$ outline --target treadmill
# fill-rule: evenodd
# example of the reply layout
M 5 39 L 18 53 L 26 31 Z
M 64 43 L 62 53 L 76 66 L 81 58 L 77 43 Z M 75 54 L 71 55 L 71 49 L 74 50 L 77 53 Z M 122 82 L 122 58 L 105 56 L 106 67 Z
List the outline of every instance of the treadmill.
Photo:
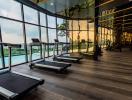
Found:
M 49 43 L 44 43 L 43 41 L 43 43 L 38 40 L 40 39 L 34 38 L 33 37 L 32 42 L 30 45 L 30 63 L 29 67 L 32 69 L 34 67 L 39 67 L 43 68 L 56 70 L 60 72 L 65 70 L 69 67 L 72 65 L 69 63 L 64 62 L 52 61 L 46 61 L 45 59 L 46 45 L 47 44 Z M 43 59 L 39 61 L 35 62 L 32 62 L 32 46 L 43 46 L 44 50 L 43 51 Z
M 93 56 L 94 55 L 94 51 L 88 52 L 88 45 L 87 48 L 86 52 L 79 52 L 84 56 Z M 86 43 L 85 39 L 82 39 L 81 41 L 81 45 L 85 44 Z M 89 43 L 93 43 L 91 42 L 86 42 Z M 81 47 L 81 49 L 82 49 L 82 48 Z
M 4 43 L 0 43 L 1 47 L 2 45 L 4 46 L 8 46 L 9 54 L 9 67 L 7 68 L 0 69 L 0 99 L 13 100 L 19 98 L 29 91 L 44 83 L 44 80 L 36 77 L 31 76 L 16 72 L 11 70 L 11 51 L 12 47 L 19 48 L 21 47 L 21 45 L 15 44 Z
M 60 55 L 55 55 L 55 49 L 56 49 L 58 44 L 64 45 L 62 44 L 64 43 L 59 42 L 59 40 L 58 39 L 54 39 L 55 43 L 54 48 L 54 55 L 53 59 L 57 61 L 71 62 L 75 63 L 79 63 L 82 58 L 83 57 L 70 56 L 68 56 L 65 54 L 66 55 L 62 54 L 62 50 Z M 63 48 L 63 47 L 62 46 L 62 48 Z

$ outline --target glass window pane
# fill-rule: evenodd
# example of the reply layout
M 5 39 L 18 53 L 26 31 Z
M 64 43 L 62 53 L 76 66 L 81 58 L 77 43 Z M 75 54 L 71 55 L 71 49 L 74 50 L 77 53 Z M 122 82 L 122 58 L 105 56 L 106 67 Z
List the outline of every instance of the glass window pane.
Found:
M 94 23 L 89 23 L 89 30 L 94 30 Z
M 88 38 L 89 42 L 92 42 L 90 43 L 89 44 L 89 51 L 93 51 L 94 49 L 94 31 L 90 31 L 89 29 L 89 40 Z
M 72 30 L 72 25 L 73 27 L 72 21 L 73 20 L 68 20 L 68 30 Z
M 58 40 L 61 42 L 66 42 L 66 30 L 58 30 L 57 36 L 58 34 Z
M 31 43 L 32 42 L 32 38 L 38 38 L 40 41 L 39 34 L 39 30 L 38 26 L 37 26 L 26 24 L 26 35 L 27 43 Z M 32 60 L 39 59 L 40 57 L 40 47 L 38 46 L 34 46 L 32 49 Z M 29 52 L 30 48 L 28 46 L 28 60 L 29 58 Z
M 78 20 L 73 20 L 73 30 L 79 30 L 79 25 Z
M 2 16 L 15 19 L 22 20 L 21 15 L 21 7 L 20 3 L 17 2 L 13 0 L 0 0 L 0 16 Z
M 66 27 L 66 21 L 64 19 L 58 18 L 57 19 L 57 29 L 62 30 L 62 29 L 66 29 L 67 25 Z
M 41 38 L 42 42 L 47 42 L 47 29 L 43 27 L 41 27 Z
M 43 42 L 47 42 L 47 29 L 43 27 L 41 27 L 41 41 Z M 45 57 L 49 56 L 48 55 L 48 50 L 46 46 L 46 48 Z M 42 51 L 42 53 L 43 53 L 43 52 Z
M 40 13 L 40 25 L 45 26 L 46 26 L 46 15 L 44 13 Z
M 64 20 L 60 18 L 57 18 L 57 25 L 59 25 L 63 24 Z
M 55 17 L 49 16 L 47 14 L 48 22 L 48 27 L 55 28 L 56 28 L 56 21 Z
M 87 20 L 80 20 L 79 23 L 80 26 L 80 30 L 88 30 L 87 27 Z
M 38 24 L 38 14 L 37 10 L 31 8 L 24 5 L 24 15 L 25 21 L 31 23 Z
M 76 31 L 73 31 L 73 52 L 78 52 L 78 36 L 79 38 L 78 33 L 80 32 Z
M 49 42 L 50 43 L 54 43 L 54 39 L 56 39 L 56 29 L 48 29 Z M 52 56 L 53 54 L 54 45 L 50 45 L 49 48 L 49 56 Z
M 25 52 L 24 45 L 23 30 L 22 23 L 9 20 L 4 19 L 0 19 L 1 29 L 2 34 L 2 38 L 3 42 L 17 44 L 22 44 L 22 47 L 20 49 L 12 48 L 12 62 L 13 66 L 15 64 L 17 64 L 25 62 Z M 4 51 L 5 61 L 6 66 L 8 66 L 8 48 L 6 47 L 4 47 Z
M 48 31 L 49 43 L 54 43 L 54 39 L 56 39 L 56 29 L 48 29 Z
M 88 50 L 88 43 L 87 45 L 88 41 L 87 43 L 88 37 L 88 32 L 86 31 L 80 31 L 80 42 L 83 40 L 85 40 L 85 43 L 81 43 L 81 52 L 87 52 Z

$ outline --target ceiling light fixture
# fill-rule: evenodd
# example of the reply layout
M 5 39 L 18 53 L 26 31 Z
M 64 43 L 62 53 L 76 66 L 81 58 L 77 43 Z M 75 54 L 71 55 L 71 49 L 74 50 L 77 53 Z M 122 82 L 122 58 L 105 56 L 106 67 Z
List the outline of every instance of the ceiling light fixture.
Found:
M 52 2 L 49 4 L 52 6 L 55 4 Z

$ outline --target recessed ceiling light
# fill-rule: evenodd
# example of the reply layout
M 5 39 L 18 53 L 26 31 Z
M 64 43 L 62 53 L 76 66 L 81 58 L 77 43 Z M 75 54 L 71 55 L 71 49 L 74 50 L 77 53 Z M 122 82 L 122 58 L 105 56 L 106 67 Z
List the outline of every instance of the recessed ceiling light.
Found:
M 49 4 L 52 6 L 55 4 L 53 2 Z

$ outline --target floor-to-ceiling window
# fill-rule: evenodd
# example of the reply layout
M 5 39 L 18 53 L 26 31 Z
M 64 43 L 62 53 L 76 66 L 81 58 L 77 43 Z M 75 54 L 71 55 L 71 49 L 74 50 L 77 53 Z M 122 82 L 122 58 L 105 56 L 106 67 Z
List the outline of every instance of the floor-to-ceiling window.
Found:
M 52 56 L 53 54 L 54 45 L 51 43 L 54 43 L 54 39 L 58 38 L 57 37 L 56 32 L 56 17 L 47 15 L 47 20 L 48 18 L 47 22 L 48 20 L 48 36 L 49 48 L 48 46 L 49 50 L 49 56 Z
M 68 26 L 69 34 L 68 40 L 72 43 L 72 46 L 73 52 L 81 52 L 81 51 L 85 52 L 89 52 L 93 51 L 94 45 L 94 23 L 88 23 L 88 20 L 69 20 Z M 81 43 L 82 41 L 83 39 L 85 42 L 86 43 Z
M 24 7 L 24 21 L 32 24 L 25 24 L 26 36 L 26 40 L 27 44 L 31 43 L 33 38 L 38 38 L 40 41 L 40 36 L 38 24 L 38 11 L 29 7 L 25 6 Z M 32 60 L 39 59 L 40 57 L 40 52 L 41 54 L 40 50 L 40 46 L 33 46 L 32 51 Z M 30 49 L 28 45 L 27 46 L 28 54 L 29 56 Z
M 27 42 L 28 44 L 32 42 L 32 38 L 38 38 L 39 39 L 39 29 L 38 26 L 34 26 L 34 25 L 26 24 L 25 26 L 26 26 L 26 40 L 27 40 Z M 32 60 L 39 59 L 40 58 L 40 46 L 34 46 L 32 47 Z M 27 50 L 28 50 L 28 57 L 30 53 L 30 49 L 29 46 L 27 45 Z M 29 57 L 28 58 L 29 58 Z
M 89 46 L 89 52 L 93 51 L 94 49 L 94 23 L 90 23 L 88 24 L 89 30 L 88 38 Z
M 59 42 L 63 42 L 63 47 L 64 46 L 67 46 L 68 48 L 68 45 L 64 43 L 68 42 L 66 40 L 68 39 L 66 38 L 68 33 L 67 32 L 67 25 L 66 20 L 65 20 L 61 18 L 57 18 L 57 35 Z M 63 50 L 61 49 L 62 47 L 62 45 L 58 45 L 58 51 L 59 51 Z M 60 53 L 61 52 L 59 52 L 59 53 Z
M 22 63 L 26 61 L 25 59 L 25 55 L 24 40 L 23 29 L 22 22 L 19 21 L 22 21 L 21 10 L 21 4 L 17 2 L 16 2 L 13 0 L 0 0 L 0 16 L 5 18 L 0 18 L 0 22 L 1 34 L 2 42 L 18 44 L 18 43 L 23 45 L 22 46 L 22 47 L 18 49 L 19 48 L 12 48 L 12 65 Z M 8 66 L 8 48 L 4 46 L 3 48 L 4 54 L 5 67 L 6 66 Z M 1 61 L 0 64 L 2 63 Z M 8 19 L 9 18 L 11 19 Z
M 22 47 L 20 49 L 12 48 L 12 64 L 15 65 L 13 64 L 18 64 L 24 62 L 25 62 L 25 56 L 24 41 L 24 37 L 23 32 L 22 23 L 9 20 L 1 19 L 0 21 L 1 23 L 1 27 L 2 41 L 6 43 L 21 44 L 22 44 Z M 8 48 L 6 47 L 4 47 L 5 64 L 7 67 L 8 65 Z

